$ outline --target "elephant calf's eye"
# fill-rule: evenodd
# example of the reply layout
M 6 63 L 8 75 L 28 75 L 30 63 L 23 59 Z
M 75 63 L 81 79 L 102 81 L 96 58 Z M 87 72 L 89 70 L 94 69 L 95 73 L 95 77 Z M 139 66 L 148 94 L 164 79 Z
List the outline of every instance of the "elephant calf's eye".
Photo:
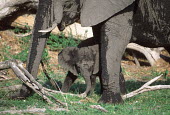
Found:
M 83 68 L 88 68 L 90 66 L 87 64 L 83 64 Z

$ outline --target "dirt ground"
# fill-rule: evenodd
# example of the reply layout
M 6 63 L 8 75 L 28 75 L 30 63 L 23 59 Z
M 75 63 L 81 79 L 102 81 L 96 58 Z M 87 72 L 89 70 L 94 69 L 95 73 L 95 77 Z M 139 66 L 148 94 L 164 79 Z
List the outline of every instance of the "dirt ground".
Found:
M 138 67 L 135 64 L 132 56 L 128 55 L 126 55 L 126 59 L 122 60 L 122 66 L 125 77 L 126 80 L 131 79 L 142 80 L 148 80 L 149 78 L 150 77 L 157 74 L 161 72 L 170 71 L 170 66 L 168 62 L 167 62 L 163 59 L 162 58 L 160 59 L 159 60 L 155 66 L 151 67 L 147 61 L 148 60 L 143 59 L 139 59 L 139 62 L 140 60 L 142 66 Z M 21 49 L 19 46 L 19 40 L 20 38 L 16 36 L 16 35 L 13 31 L 7 30 L 3 31 L 0 31 L 0 49 L 4 49 L 2 48 L 9 46 L 11 47 L 10 52 L 12 54 L 17 54 Z M 63 72 L 61 68 L 61 67 L 58 66 L 58 52 L 53 51 L 49 51 L 49 54 L 51 58 L 50 60 L 50 64 L 53 71 L 58 72 Z M 164 51 L 160 53 L 164 56 L 163 57 L 167 56 L 166 59 L 168 59 L 169 54 L 165 51 Z M 2 58 L 3 53 L 2 50 L 0 50 L 0 61 L 4 60 Z M 10 72 L 9 71 L 9 76 L 16 76 L 11 74 L 13 74 L 14 73 Z M 170 73 L 167 75 L 170 76 Z M 170 61 L 170 58 L 169 59 Z

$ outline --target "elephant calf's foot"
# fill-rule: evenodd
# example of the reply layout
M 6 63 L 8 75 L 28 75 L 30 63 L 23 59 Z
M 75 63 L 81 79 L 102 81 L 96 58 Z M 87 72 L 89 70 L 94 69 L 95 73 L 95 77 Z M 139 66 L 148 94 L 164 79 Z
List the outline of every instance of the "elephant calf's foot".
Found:
M 107 91 L 103 91 L 102 97 L 100 98 L 98 102 L 101 103 L 111 103 L 115 104 L 119 103 L 123 103 L 123 101 L 120 94 L 116 94 L 113 92 Z
M 61 90 L 63 93 L 67 93 L 68 92 L 68 88 L 61 88 Z
M 83 93 L 82 94 L 81 92 L 80 97 L 84 98 L 87 97 L 87 93 L 85 92 Z
M 23 89 L 22 87 L 22 89 L 13 94 L 11 94 L 10 98 L 13 99 L 24 99 L 33 94 L 33 92 L 28 89 Z

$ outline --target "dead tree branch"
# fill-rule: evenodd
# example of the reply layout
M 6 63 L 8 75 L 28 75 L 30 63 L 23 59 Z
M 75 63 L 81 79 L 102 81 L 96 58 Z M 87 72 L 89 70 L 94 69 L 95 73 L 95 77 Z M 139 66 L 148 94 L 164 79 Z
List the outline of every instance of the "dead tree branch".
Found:
M 138 89 L 127 94 L 122 96 L 123 99 L 131 98 L 132 97 L 139 94 L 149 91 L 151 91 L 163 89 L 170 89 L 170 85 L 163 85 L 149 86 L 150 85 L 164 75 L 159 75 L 161 76 L 156 77 L 153 79 L 152 79 L 146 83 Z
M 99 105 L 90 105 L 91 108 L 99 110 L 103 112 L 108 112 L 108 110 L 107 110 L 101 106 Z
M 154 66 L 157 60 L 160 59 L 160 52 L 164 49 L 160 47 L 161 48 L 153 48 L 153 50 L 151 50 L 151 48 L 144 47 L 135 43 L 129 43 L 127 46 L 128 49 L 131 49 L 139 52 L 143 54 L 144 54 L 144 55 L 149 62 L 151 66 Z

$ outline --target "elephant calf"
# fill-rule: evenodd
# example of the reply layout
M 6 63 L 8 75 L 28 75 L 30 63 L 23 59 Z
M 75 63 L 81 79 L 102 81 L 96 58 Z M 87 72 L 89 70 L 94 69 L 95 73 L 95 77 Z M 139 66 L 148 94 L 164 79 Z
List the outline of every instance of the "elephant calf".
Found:
M 83 76 L 86 84 L 87 84 L 87 86 L 85 92 L 81 94 L 85 98 L 90 91 L 91 94 L 94 90 L 96 82 L 96 77 L 98 76 L 100 80 L 101 83 L 100 73 L 99 68 L 100 68 L 99 57 L 99 44 L 93 39 L 95 38 L 91 38 L 81 42 L 78 46 L 79 47 L 68 47 L 64 49 L 59 53 L 58 58 L 59 64 L 64 68 L 68 70 L 68 73 L 64 81 L 64 83 L 62 86 L 61 91 L 65 92 L 69 92 L 68 91 L 73 83 L 77 78 L 79 74 Z M 124 93 L 125 93 L 125 84 L 123 75 L 122 73 L 120 78 L 121 92 Z M 102 90 L 102 85 L 101 88 Z

